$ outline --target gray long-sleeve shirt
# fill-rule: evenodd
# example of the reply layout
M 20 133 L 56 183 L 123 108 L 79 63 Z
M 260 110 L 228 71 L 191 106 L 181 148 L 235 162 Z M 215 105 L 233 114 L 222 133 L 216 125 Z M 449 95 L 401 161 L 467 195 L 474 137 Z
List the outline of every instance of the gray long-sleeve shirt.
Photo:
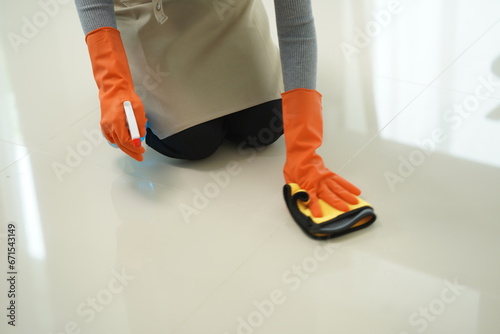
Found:
M 311 3 L 311 0 L 274 0 L 280 52 L 285 90 L 290 90 L 298 88 L 316 89 L 317 58 L 317 50 L 316 35 Z M 116 28 L 113 0 L 75 0 L 82 26 L 85 34 L 102 27 L 111 27 Z

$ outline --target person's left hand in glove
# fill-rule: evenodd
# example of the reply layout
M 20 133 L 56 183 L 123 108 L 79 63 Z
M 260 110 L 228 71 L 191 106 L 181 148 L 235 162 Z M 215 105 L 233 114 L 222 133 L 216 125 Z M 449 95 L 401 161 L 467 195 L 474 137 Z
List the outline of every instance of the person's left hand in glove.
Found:
M 315 151 L 322 143 L 322 113 L 321 94 L 315 90 L 305 89 L 295 89 L 282 94 L 284 131 L 286 147 L 286 162 L 284 168 L 285 180 L 287 184 L 296 183 L 309 194 L 308 206 L 313 216 L 319 217 L 323 215 L 318 199 L 322 200 L 338 210 L 345 211 L 349 210 L 348 204 L 357 204 L 359 200 L 355 197 L 362 193 L 359 189 L 343 178 L 326 168 L 322 158 Z

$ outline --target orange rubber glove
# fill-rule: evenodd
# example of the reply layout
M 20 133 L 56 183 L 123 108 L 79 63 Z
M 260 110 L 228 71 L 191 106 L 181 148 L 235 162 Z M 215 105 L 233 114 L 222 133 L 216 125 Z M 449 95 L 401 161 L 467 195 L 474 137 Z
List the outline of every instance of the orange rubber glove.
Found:
M 145 150 L 142 146 L 133 143 L 127 125 L 126 116 L 123 105 L 123 101 L 131 101 L 141 138 L 145 136 L 147 120 L 142 102 L 135 92 L 132 78 L 123 44 L 118 30 L 110 27 L 102 27 L 87 34 L 86 41 L 90 56 L 95 80 L 99 89 L 99 95 L 101 111 L 101 128 L 104 135 L 109 142 L 115 144 L 124 152 L 138 161 L 142 161 Z
M 349 211 L 346 203 L 357 204 L 358 200 L 354 195 L 359 196 L 361 191 L 349 182 L 325 167 L 322 158 L 315 151 L 322 143 L 323 131 L 321 94 L 315 90 L 303 89 L 295 89 L 282 94 L 283 119 L 286 148 L 286 162 L 284 168 L 285 183 L 296 183 L 309 194 L 309 200 L 307 204 L 313 216 L 320 218 L 323 214 L 317 199 L 319 198 L 340 211 Z

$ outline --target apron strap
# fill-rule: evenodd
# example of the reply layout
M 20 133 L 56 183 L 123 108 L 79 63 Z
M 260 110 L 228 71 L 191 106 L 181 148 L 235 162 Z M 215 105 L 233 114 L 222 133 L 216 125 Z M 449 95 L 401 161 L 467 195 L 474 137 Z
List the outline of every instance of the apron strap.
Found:
M 156 20 L 161 24 L 162 24 L 167 21 L 168 18 L 163 9 L 163 5 L 162 0 L 153 0 L 153 9 L 155 16 Z

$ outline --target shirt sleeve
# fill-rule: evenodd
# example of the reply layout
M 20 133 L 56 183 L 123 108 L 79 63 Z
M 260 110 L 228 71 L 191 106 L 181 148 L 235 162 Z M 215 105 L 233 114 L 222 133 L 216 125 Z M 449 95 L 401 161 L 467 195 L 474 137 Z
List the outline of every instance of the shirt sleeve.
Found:
M 311 0 L 274 0 L 279 43 L 283 74 L 283 78 L 286 91 L 298 88 L 316 89 L 317 63 L 317 46 L 316 33 L 312 9 Z
M 85 35 L 92 31 L 102 27 L 108 27 L 117 28 L 114 10 L 113 0 L 75 0 L 75 2 L 82 27 Z

